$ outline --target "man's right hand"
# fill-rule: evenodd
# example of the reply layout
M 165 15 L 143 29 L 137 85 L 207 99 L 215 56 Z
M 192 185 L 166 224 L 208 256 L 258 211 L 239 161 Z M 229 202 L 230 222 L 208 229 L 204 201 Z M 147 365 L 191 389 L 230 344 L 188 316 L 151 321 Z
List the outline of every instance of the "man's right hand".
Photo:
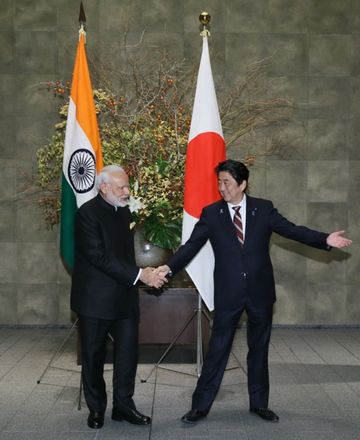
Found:
M 161 265 L 163 266 L 158 266 L 154 271 L 160 275 L 167 276 L 171 271 L 170 267 L 167 265 Z
M 151 287 L 159 288 L 163 286 L 163 284 L 167 282 L 166 273 L 162 272 L 158 272 L 158 271 L 151 267 L 147 267 L 142 269 L 139 279 L 146 284 Z

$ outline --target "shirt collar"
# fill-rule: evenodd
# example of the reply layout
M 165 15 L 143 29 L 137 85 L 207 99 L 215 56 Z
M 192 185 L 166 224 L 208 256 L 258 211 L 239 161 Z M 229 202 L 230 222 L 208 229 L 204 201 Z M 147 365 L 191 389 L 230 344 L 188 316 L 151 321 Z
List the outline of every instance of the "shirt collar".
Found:
M 97 196 L 100 201 L 102 206 L 108 209 L 114 210 L 116 213 L 120 208 L 124 208 L 123 207 L 114 205 L 106 200 L 102 195 L 100 192 L 99 192 Z
M 246 194 L 244 193 L 242 201 L 238 204 L 234 205 L 234 204 L 227 202 L 229 203 L 227 203 L 230 210 L 235 207 L 241 206 L 239 207 L 242 208 L 246 206 Z

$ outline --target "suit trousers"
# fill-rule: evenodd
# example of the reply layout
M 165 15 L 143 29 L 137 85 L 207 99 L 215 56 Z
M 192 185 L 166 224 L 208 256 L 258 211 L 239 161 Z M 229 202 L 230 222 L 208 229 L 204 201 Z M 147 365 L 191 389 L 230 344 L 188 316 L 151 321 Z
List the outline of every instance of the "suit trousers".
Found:
M 202 371 L 192 398 L 192 409 L 196 409 L 206 413 L 210 410 L 221 384 L 231 350 L 234 337 L 239 320 L 244 310 L 247 312 L 247 342 L 248 346 L 247 363 L 248 387 L 250 408 L 268 408 L 269 389 L 268 352 L 271 333 L 273 309 L 272 305 L 263 308 L 255 307 L 245 300 L 243 305 L 232 310 L 215 310 L 212 332 L 207 353 L 203 364 Z
M 113 407 L 120 410 L 125 407 L 136 408 L 133 399 L 138 358 L 138 318 L 132 318 L 109 320 L 95 318 L 79 315 L 79 327 L 81 342 L 82 364 L 82 374 L 85 400 L 90 411 L 93 412 L 105 413 L 107 402 L 107 398 L 105 382 L 103 375 L 106 352 L 106 345 L 110 334 L 113 339 Z

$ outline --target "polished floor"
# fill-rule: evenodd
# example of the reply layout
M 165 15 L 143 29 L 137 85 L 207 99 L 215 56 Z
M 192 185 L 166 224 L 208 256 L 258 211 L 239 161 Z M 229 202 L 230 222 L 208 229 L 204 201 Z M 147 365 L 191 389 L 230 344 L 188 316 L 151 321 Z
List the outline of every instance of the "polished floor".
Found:
M 270 352 L 271 391 L 270 406 L 280 417 L 280 422 L 276 424 L 269 423 L 248 412 L 245 364 L 246 351 L 245 330 L 239 328 L 234 344 L 232 357 L 225 375 L 222 387 L 207 419 L 194 426 L 184 425 L 179 419 L 189 408 L 192 391 L 196 383 L 195 364 L 161 364 L 166 368 L 171 368 L 175 371 L 159 368 L 154 369 L 152 364 L 139 365 L 135 399 L 139 410 L 153 417 L 153 425 L 146 427 L 137 427 L 124 422 L 113 422 L 109 416 L 111 408 L 107 411 L 104 427 L 97 431 L 86 427 L 87 409 L 82 398 L 82 409 L 78 410 L 79 386 L 79 369 L 76 365 L 76 339 L 74 333 L 51 363 L 50 368 L 46 368 L 47 364 L 69 333 L 68 329 L 18 329 L 0 328 L 0 440 L 50 440 L 131 439 L 184 440 L 188 439 L 311 440 L 360 440 L 360 329 L 355 328 L 317 329 L 274 329 Z M 111 365 L 107 365 L 106 381 L 111 384 Z M 111 391 L 107 399 L 111 402 Z

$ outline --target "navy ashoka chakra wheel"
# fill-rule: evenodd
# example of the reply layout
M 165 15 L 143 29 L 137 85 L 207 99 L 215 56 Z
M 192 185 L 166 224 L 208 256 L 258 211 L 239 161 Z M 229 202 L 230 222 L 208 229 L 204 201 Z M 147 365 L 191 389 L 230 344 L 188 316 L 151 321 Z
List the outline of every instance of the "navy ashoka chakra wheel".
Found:
M 94 187 L 96 174 L 95 159 L 94 155 L 88 150 L 84 149 L 79 149 L 74 151 L 70 159 L 68 169 L 68 176 L 72 186 L 77 193 L 85 193 L 89 191 Z

